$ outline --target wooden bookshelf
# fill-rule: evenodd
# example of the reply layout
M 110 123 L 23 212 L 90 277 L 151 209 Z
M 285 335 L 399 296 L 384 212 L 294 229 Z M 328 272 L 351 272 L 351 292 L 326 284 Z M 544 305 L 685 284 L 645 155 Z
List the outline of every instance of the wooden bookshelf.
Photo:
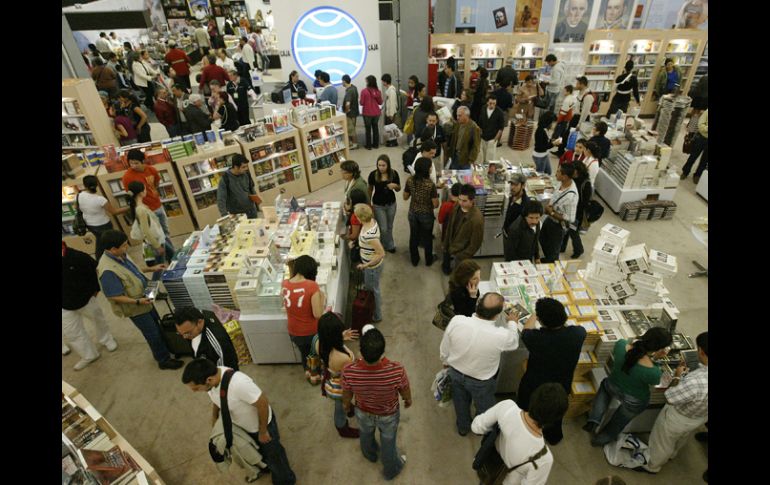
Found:
M 68 152 L 77 152 L 100 149 L 103 145 L 119 145 L 112 128 L 113 125 L 104 107 L 93 80 L 89 79 L 63 79 L 62 84 L 62 150 Z M 73 143 L 77 146 L 64 146 Z
M 703 53 L 708 41 L 708 32 L 696 29 L 678 29 L 667 31 L 662 54 L 663 58 L 670 57 L 674 60 L 675 65 L 679 66 L 682 72 L 681 91 L 683 94 L 687 94 L 691 88 L 694 77 L 701 60 Z
M 170 235 L 172 237 L 191 233 L 194 229 L 193 222 L 183 194 L 183 190 L 171 162 L 165 162 L 152 165 L 159 173 L 160 178 L 161 201 L 166 211 Z M 97 176 L 106 197 L 114 207 L 124 207 L 128 205 L 128 196 L 122 183 L 122 178 L 125 170 L 110 172 L 101 170 Z M 128 214 L 122 214 L 117 219 L 123 231 L 130 236 L 131 228 L 130 218 Z M 138 244 L 138 242 L 128 238 L 134 244 Z M 167 197 L 163 198 L 164 192 L 167 192 Z
M 300 133 L 295 127 L 282 133 L 260 137 L 251 142 L 237 137 L 244 156 L 249 160 L 250 172 L 256 183 L 257 191 L 265 204 L 270 205 L 280 193 L 283 198 L 300 197 L 305 195 L 310 191 L 303 147 L 300 138 Z
M 313 122 L 303 125 L 292 124 L 297 128 L 302 145 L 302 153 L 305 165 L 309 190 L 312 192 L 341 179 L 340 162 L 349 159 L 347 126 L 345 116 L 341 113 L 328 119 Z M 337 148 L 329 151 L 325 154 L 319 155 L 316 147 L 332 139 L 336 140 Z M 320 129 L 332 124 L 335 126 L 335 134 L 318 139 L 313 136 L 318 134 Z
M 216 200 L 218 184 L 223 173 L 229 169 L 231 165 L 230 156 L 236 153 L 242 153 L 239 144 L 234 144 L 227 146 L 223 145 L 204 151 L 199 146 L 199 152 L 187 157 L 181 158 L 173 161 L 182 191 L 188 203 L 190 212 L 197 228 L 202 229 L 207 225 L 213 225 L 220 216 Z M 218 167 L 214 169 L 212 165 L 217 163 Z
M 617 76 L 622 72 L 627 59 L 625 31 L 611 30 L 590 30 L 586 32 L 584 47 L 584 74 L 588 80 L 589 90 L 600 98 L 599 113 L 606 113 L 615 90 L 614 82 Z M 568 79 L 568 83 L 574 86 L 576 81 Z
M 636 30 L 624 32 L 628 37 L 624 50 L 626 54 L 625 61 L 634 60 L 634 70 L 639 83 L 640 107 L 642 116 L 654 112 L 656 103 L 652 99 L 652 93 L 657 76 L 662 67 L 665 56 L 662 52 L 664 48 L 665 30 Z M 618 76 L 624 71 L 621 65 L 616 73 Z

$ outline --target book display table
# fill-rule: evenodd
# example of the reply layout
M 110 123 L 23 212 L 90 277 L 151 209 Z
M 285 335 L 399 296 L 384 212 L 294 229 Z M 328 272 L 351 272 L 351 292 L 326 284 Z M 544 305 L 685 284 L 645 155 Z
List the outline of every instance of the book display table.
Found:
M 84 396 L 66 382 L 62 380 L 62 483 L 94 483 L 119 483 L 127 485 L 166 485 L 155 470 L 122 435 L 118 433 Z M 108 459 L 109 463 L 103 463 Z
M 673 200 L 676 190 L 675 188 L 624 189 L 600 167 L 596 180 L 595 192 L 601 197 L 614 213 L 619 213 L 623 204 L 629 202 L 641 200 L 649 198 L 656 198 L 659 200 Z
M 698 183 L 696 186 L 696 193 L 702 197 L 708 202 L 708 170 L 704 170 Z

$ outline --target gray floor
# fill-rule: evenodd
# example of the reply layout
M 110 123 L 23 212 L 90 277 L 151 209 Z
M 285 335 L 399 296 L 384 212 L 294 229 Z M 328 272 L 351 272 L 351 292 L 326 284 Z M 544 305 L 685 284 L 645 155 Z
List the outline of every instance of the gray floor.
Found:
M 149 461 L 169 485 L 234 484 L 243 483 L 242 473 L 236 468 L 220 475 L 207 454 L 211 402 L 205 394 L 194 394 L 181 383 L 181 371 L 161 371 L 157 367 L 142 336 L 129 320 L 113 317 L 102 295 L 98 296 L 109 317 L 109 323 L 120 346 L 114 353 L 102 352 L 102 357 L 80 373 L 71 370 L 78 358 L 73 354 L 62 358 L 62 378 L 77 388 Z M 378 325 L 387 338 L 387 357 L 404 363 L 411 381 L 414 403 L 410 409 L 401 411 L 398 445 L 409 459 L 401 475 L 392 483 L 407 484 L 462 484 L 477 483 L 471 463 L 481 437 L 456 435 L 453 408 L 440 409 L 433 400 L 429 388 L 435 373 L 442 367 L 437 353 L 442 333 L 430 324 L 436 305 L 446 290 L 446 280 L 438 265 L 411 267 L 408 254 L 407 205 L 399 201 L 395 237 L 399 252 L 387 256 L 381 284 L 385 303 L 383 322 Z M 332 421 L 332 403 L 304 381 L 300 367 L 285 365 L 259 366 L 252 364 L 241 368 L 263 388 L 277 414 L 281 438 L 300 484 L 382 483 L 381 465 L 368 462 L 360 454 L 357 441 L 338 437 Z M 678 257 L 679 274 L 666 284 L 672 299 L 681 311 L 678 329 L 693 336 L 708 328 L 707 278 L 688 279 L 687 274 L 695 269 L 690 262 L 694 259 L 707 266 L 707 250 L 691 236 L 690 221 L 707 214 L 707 203 L 695 193 L 691 179 L 681 183 L 675 197 L 679 209 L 671 221 L 622 222 L 608 208 L 598 226 L 610 221 L 632 231 L 630 243 L 643 243 Z M 700 476 L 707 467 L 707 448 L 693 440 L 656 476 L 619 469 L 608 465 L 600 448 L 591 448 L 588 435 L 579 428 L 586 422 L 584 416 L 565 421 L 565 440 L 552 449 L 555 459 L 548 484 L 588 484 L 613 473 L 634 484 L 703 483 Z M 350 153 L 366 175 L 373 169 L 377 154 L 386 152 L 400 172 L 402 148 L 382 148 L 378 151 L 357 150 Z M 343 188 L 341 180 L 308 196 L 326 200 L 341 200 Z M 509 159 L 531 161 L 530 152 L 514 152 L 504 146 L 499 154 Z M 492 262 L 503 258 L 481 258 L 482 274 L 486 279 Z M 596 227 L 583 238 L 586 248 L 591 248 L 598 232 Z M 681 141 L 675 153 L 675 161 L 682 161 Z

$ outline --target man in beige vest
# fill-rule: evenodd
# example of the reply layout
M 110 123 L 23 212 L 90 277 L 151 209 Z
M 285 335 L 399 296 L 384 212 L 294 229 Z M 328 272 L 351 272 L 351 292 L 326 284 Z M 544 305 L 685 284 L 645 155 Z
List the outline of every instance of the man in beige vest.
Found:
M 153 272 L 165 269 L 166 265 L 162 264 L 140 269 L 131 260 L 127 254 L 129 246 L 127 236 L 120 231 L 110 230 L 102 233 L 102 241 L 105 250 L 98 264 L 97 270 L 101 287 L 116 316 L 129 318 L 141 332 L 149 345 L 153 355 L 161 369 L 177 369 L 183 366 L 182 360 L 172 359 L 161 334 L 159 317 L 153 306 L 152 300 L 145 297 L 144 293 L 148 281 L 142 272 Z

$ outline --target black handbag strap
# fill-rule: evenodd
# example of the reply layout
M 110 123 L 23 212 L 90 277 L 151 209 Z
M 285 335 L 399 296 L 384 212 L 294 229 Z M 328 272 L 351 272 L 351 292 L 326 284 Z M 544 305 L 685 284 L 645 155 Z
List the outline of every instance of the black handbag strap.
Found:
M 226 440 L 226 449 L 230 449 L 233 442 L 233 437 L 232 422 L 229 410 L 229 407 L 227 399 L 227 393 L 230 381 L 235 371 L 231 369 L 227 369 L 223 374 L 220 390 L 220 407 L 222 415 L 223 427 Z
M 512 472 L 518 468 L 527 464 L 531 462 L 537 471 L 538 467 L 536 460 L 546 455 L 548 450 L 545 444 L 544 444 L 543 448 L 538 452 L 530 457 L 524 462 L 520 464 L 510 468 L 508 468 L 508 473 Z
M 79 202 L 79 198 L 80 192 L 78 192 L 76 196 L 75 207 L 76 207 L 76 211 L 78 215 L 82 215 L 82 210 L 80 209 Z

